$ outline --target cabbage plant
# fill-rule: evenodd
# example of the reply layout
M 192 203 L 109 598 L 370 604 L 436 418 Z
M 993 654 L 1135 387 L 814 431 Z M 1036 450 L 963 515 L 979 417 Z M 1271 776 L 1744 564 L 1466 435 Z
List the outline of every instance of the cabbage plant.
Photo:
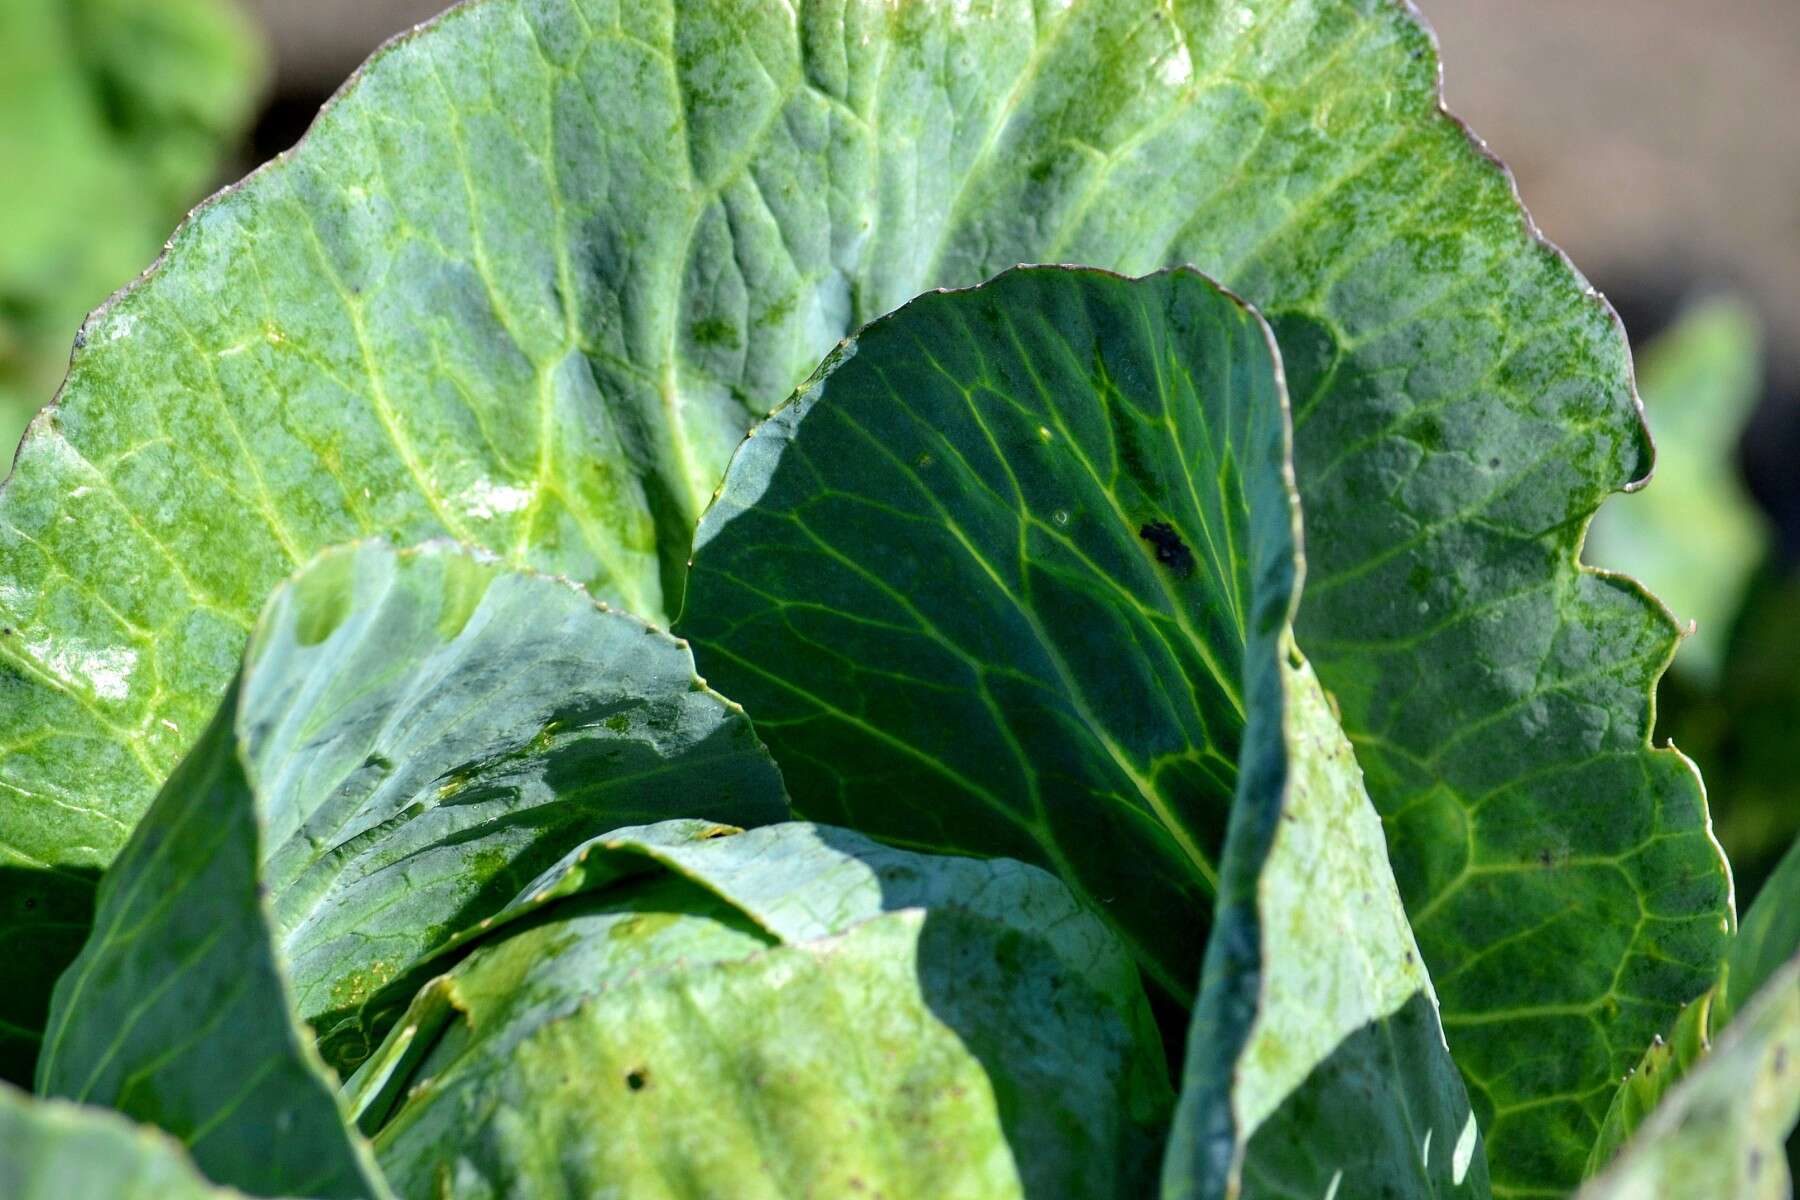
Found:
M 34 421 L 0 500 L 0 765 L 8 1073 L 40 1094 L 0 1093 L 11 1189 L 305 1196 L 1675 1196 L 1780 1195 L 1800 1002 L 1791 872 L 1738 928 L 1696 769 L 1648 734 L 1679 626 L 1636 582 L 1579 564 L 1584 528 L 1606 495 L 1644 482 L 1652 456 L 1614 314 L 1528 220 L 1506 173 L 1440 104 L 1436 50 L 1416 13 L 1390 0 L 666 0 L 472 0 L 376 54 L 295 149 L 193 214 L 150 274 L 88 319 L 59 400 Z

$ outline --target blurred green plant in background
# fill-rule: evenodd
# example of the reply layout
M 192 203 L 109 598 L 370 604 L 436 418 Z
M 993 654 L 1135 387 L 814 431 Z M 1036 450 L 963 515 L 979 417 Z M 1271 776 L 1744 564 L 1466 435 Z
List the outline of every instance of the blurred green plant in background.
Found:
M 1747 303 L 1727 296 L 1691 305 L 1670 329 L 1639 349 L 1639 384 L 1658 451 L 1655 484 L 1640 494 L 1607 504 L 1593 521 L 1586 556 L 1590 562 L 1637 577 L 1696 631 L 1684 641 L 1659 691 L 1659 731 L 1698 763 L 1706 781 L 1717 832 L 1735 868 L 1741 912 L 1800 831 L 1800 780 L 1794 768 L 1800 710 L 1800 580 L 1778 552 L 1772 527 L 1742 485 L 1736 462 L 1737 442 L 1763 390 L 1761 322 Z
M 255 23 L 228 0 L 7 0 L 0 6 L 0 224 L 0 438 L 10 450 L 32 414 L 50 400 L 65 371 L 71 344 L 84 315 L 149 265 L 177 219 L 213 184 L 256 108 L 268 57 Z

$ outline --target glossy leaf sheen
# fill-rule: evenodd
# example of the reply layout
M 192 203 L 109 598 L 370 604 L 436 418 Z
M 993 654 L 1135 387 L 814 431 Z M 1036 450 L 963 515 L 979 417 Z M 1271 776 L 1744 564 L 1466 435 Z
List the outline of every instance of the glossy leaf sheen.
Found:
M 1640 1048 L 1712 974 L 1727 896 L 1690 769 L 1648 749 L 1649 695 L 1675 631 L 1634 585 L 1578 573 L 1580 528 L 1602 497 L 1648 468 L 1622 336 L 1567 262 L 1532 237 L 1505 177 L 1437 107 L 1435 53 L 1413 16 L 1387 0 L 994 0 L 612 3 L 607 0 L 478 0 L 379 55 L 293 154 L 195 216 L 151 279 L 89 322 L 59 409 L 28 439 L 0 505 L 0 837 L 15 939 L 85 919 L 86 875 L 111 859 L 171 766 L 204 726 L 260 602 L 278 579 L 320 546 L 371 533 L 410 543 L 445 531 L 574 578 L 652 618 L 668 615 L 694 518 L 745 425 L 784 399 L 837 338 L 931 286 L 973 284 L 1018 261 L 1082 261 L 1134 273 L 1192 262 L 1261 306 L 1284 346 L 1314 570 L 1298 633 L 1342 711 L 1389 831 L 1396 873 L 1502 1171 L 1522 1188 L 1572 1185 L 1612 1087 Z M 36 957 L 1 986 L 26 1056 L 42 996 Z M 1543 1048 L 1521 1071 L 1513 1047 Z
M 653 873 L 560 899 L 481 943 L 460 965 L 425 988 L 394 1034 L 349 1086 L 395 1189 L 406 1196 L 496 1197 L 570 1189 L 574 1194 L 765 1197 L 868 1195 L 969 1197 L 1142 1197 L 1171 1098 L 1139 983 L 1122 946 L 1050 875 L 1015 862 L 930 857 L 882 847 L 847 830 L 788 824 L 740 833 L 694 821 L 604 835 L 525 891 L 537 896 L 596 859 L 644 856 Z
M 41 1091 L 114 1107 L 182 1136 L 210 1178 L 265 1194 L 352 1196 L 381 1190 L 361 1144 L 345 1131 L 308 1024 L 335 1065 L 359 1061 L 372 1034 L 362 1002 L 381 984 L 479 920 L 574 845 L 620 823 L 684 812 L 751 823 L 785 815 L 779 778 L 741 712 L 696 681 L 686 649 L 633 617 L 602 611 L 569 584 L 515 573 L 446 545 L 408 553 L 373 543 L 324 555 L 272 599 L 230 697 L 199 746 L 182 764 L 101 886 L 95 935 L 59 984 L 38 1077 Z

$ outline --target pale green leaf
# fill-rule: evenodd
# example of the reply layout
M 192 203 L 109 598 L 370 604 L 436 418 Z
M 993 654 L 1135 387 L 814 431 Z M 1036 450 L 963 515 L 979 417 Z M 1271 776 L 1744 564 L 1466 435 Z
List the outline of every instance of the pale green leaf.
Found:
M 346 1087 L 398 1193 L 411 1197 L 570 1194 L 785 1200 L 793 1196 L 1142 1197 L 1149 1187 L 1170 1097 L 1159 1050 L 1141 1017 L 1145 998 L 1121 946 L 1050 875 L 1015 862 L 938 858 L 885 848 L 847 830 L 791 824 L 738 833 L 695 821 L 608 834 L 581 851 L 583 866 L 622 856 L 667 869 L 608 877 L 600 889 L 569 892 L 481 942 L 455 969 L 426 986 L 386 1044 Z M 555 890 L 572 861 L 526 888 L 524 898 Z
M 1165 1163 L 1162 1194 L 1168 1200 L 1317 1196 L 1450 1197 L 1487 1200 L 1488 1168 L 1475 1115 L 1445 1044 L 1435 996 L 1401 905 L 1378 820 L 1365 794 L 1351 748 L 1311 670 L 1295 655 L 1283 674 L 1285 758 L 1258 787 L 1247 777 L 1226 843 L 1222 867 L 1224 886 L 1188 1046 L 1186 1078 Z
M 172 778 L 101 886 L 94 936 L 58 985 L 39 1075 L 40 1091 L 113 1107 L 181 1136 L 208 1177 L 256 1192 L 358 1197 L 381 1189 L 360 1140 L 345 1130 L 313 1033 L 333 1066 L 360 1061 L 383 1016 L 363 1003 L 385 982 L 476 924 L 571 847 L 617 825 L 683 812 L 750 823 L 784 816 L 780 780 L 741 712 L 697 681 L 685 648 L 632 616 L 602 610 L 570 584 L 517 573 L 446 544 L 406 553 L 369 543 L 324 555 L 276 593 L 247 650 L 244 667 L 217 719 Z
M 179 1143 L 160 1131 L 133 1124 L 118 1114 L 56 1100 L 35 1099 L 0 1081 L 0 1194 L 12 1200 L 233 1200 L 242 1193 L 209 1185 L 199 1174 Z

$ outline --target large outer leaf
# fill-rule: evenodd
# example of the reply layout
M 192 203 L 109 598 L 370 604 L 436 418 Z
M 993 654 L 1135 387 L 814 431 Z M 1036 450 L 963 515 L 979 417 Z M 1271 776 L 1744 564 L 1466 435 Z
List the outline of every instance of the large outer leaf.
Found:
M 101 885 L 95 934 L 58 986 L 39 1071 L 40 1091 L 113 1107 L 181 1136 L 209 1177 L 258 1193 L 358 1196 L 381 1191 L 363 1146 L 345 1130 L 307 1023 L 317 1028 L 334 1063 L 357 1062 L 367 1051 L 361 1001 L 495 908 L 572 846 L 621 823 L 681 813 L 754 822 L 784 815 L 780 781 L 740 711 L 697 683 L 685 648 L 634 618 L 601 610 L 568 584 L 513 573 L 447 545 L 406 553 L 372 543 L 325 555 L 277 593 L 251 642 L 242 674 L 212 726 L 166 787 Z
M 1396 870 L 1504 1171 L 1520 1185 L 1572 1182 L 1610 1080 L 1706 977 L 1727 901 L 1691 772 L 1646 747 L 1650 686 L 1673 644 L 1673 624 L 1631 584 L 1579 573 L 1574 557 L 1584 517 L 1649 463 L 1617 324 L 1564 260 L 1534 238 L 1502 173 L 1439 111 L 1430 37 L 1389 0 L 918 0 L 614 4 L 604 0 L 481 0 L 381 54 L 295 152 L 191 220 L 153 276 L 89 323 L 58 412 L 39 424 L 0 503 L 0 740 L 1 830 L 16 937 L 49 938 L 42 914 L 81 921 L 83 870 L 110 860 L 163 775 L 205 722 L 259 601 L 296 558 L 359 533 L 458 533 L 657 615 L 680 568 L 687 528 L 745 422 L 779 402 L 837 337 L 929 286 L 973 283 L 1016 261 L 1084 261 L 1133 272 L 1192 261 L 1264 307 L 1285 347 L 1318 586 L 1300 614 L 1302 642 L 1338 700 L 1389 828 Z M 35 1022 L 37 955 L 3 988 L 26 1034 Z
M 1165 1200 L 1223 1197 L 1363 1196 L 1487 1198 L 1488 1169 L 1474 1112 L 1446 1048 L 1435 997 L 1401 906 L 1381 831 L 1335 714 L 1306 664 L 1296 656 L 1284 672 L 1288 704 L 1285 760 L 1269 760 L 1281 773 L 1243 791 L 1225 846 L 1218 920 L 1187 1045 L 1186 1078 L 1164 1168 Z
M 711 672 L 755 711 L 801 811 L 923 848 L 1016 856 L 1052 868 L 1110 918 L 1166 993 L 1192 997 L 1240 758 L 1254 672 L 1272 670 L 1292 602 L 1297 548 L 1279 367 L 1261 319 L 1191 271 L 1138 280 L 1052 268 L 1011 272 L 972 292 L 924 296 L 859 333 L 797 400 L 757 429 L 737 456 L 699 530 L 681 627 Z
M 239 1192 L 215 1187 L 205 1181 L 177 1143 L 159 1131 L 134 1125 L 114 1113 L 53 1100 L 38 1100 L 0 1082 L 0 1195 L 16 1200 L 232 1200 Z
M 944 858 L 897 851 L 845 830 L 791 823 L 740 833 L 692 821 L 609 833 L 527 888 L 521 899 L 554 890 L 579 861 L 633 858 L 652 874 L 603 872 L 601 889 L 565 896 L 484 940 L 463 962 L 427 987 L 350 1088 L 394 1188 L 404 1196 L 602 1195 L 684 1197 L 911 1196 L 1141 1199 L 1150 1187 L 1170 1093 L 1138 980 L 1122 947 L 1051 875 L 1012 861 Z

